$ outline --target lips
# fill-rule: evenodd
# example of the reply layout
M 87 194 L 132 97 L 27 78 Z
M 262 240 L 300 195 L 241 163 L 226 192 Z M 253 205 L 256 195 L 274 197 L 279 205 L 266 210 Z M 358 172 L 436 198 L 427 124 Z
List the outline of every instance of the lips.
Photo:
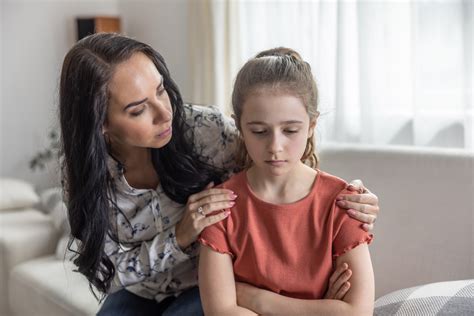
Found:
M 172 128 L 170 127 L 168 128 L 161 133 L 156 136 L 158 137 L 164 137 L 168 136 L 171 132 Z
M 288 161 L 284 160 L 268 160 L 264 162 L 272 166 L 280 166 L 286 163 Z

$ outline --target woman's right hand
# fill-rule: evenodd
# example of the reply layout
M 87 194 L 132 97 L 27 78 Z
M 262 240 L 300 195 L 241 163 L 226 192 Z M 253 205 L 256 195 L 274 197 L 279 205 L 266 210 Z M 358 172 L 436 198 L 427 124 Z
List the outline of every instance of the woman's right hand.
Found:
M 212 188 L 214 183 L 210 182 L 204 190 L 189 197 L 183 217 L 180 222 L 176 225 L 176 236 L 177 242 L 182 250 L 186 249 L 191 243 L 195 241 L 204 228 L 224 219 L 230 214 L 230 211 L 223 209 L 230 209 L 235 203 L 234 201 L 237 197 L 233 191 L 225 189 L 218 189 Z M 210 215 L 208 214 L 218 211 L 218 213 Z

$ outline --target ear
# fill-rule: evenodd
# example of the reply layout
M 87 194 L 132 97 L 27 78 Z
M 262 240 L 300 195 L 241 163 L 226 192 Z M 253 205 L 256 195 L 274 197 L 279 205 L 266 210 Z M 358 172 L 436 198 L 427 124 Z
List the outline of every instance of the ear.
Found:
M 106 117 L 103 123 L 101 131 L 103 135 L 104 134 L 108 132 L 108 121 L 107 117 Z
M 231 117 L 234 121 L 235 125 L 240 132 L 240 125 L 238 121 L 236 116 L 234 115 L 236 114 L 231 114 Z
M 315 127 L 316 127 L 317 123 L 317 119 L 313 119 L 311 120 L 310 121 L 310 122 L 308 130 L 308 138 L 311 138 L 313 136 Z
M 103 135 L 104 134 L 108 132 L 108 125 L 106 120 L 102 126 L 102 127 L 101 131 Z

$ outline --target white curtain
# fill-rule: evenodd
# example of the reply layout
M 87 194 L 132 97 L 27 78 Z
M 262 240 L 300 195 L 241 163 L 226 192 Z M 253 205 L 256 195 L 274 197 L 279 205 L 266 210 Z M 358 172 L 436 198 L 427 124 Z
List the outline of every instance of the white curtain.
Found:
M 239 17 L 240 4 L 236 1 L 204 0 L 190 0 L 189 6 L 191 44 L 190 42 L 191 73 L 193 92 L 191 101 L 198 104 L 217 105 L 226 113 L 230 114 L 231 107 L 230 103 L 233 79 L 242 63 L 242 59 L 245 54 L 240 51 L 240 34 L 239 30 L 241 21 Z
M 320 139 L 325 141 L 453 147 L 474 150 L 473 59 L 473 2 L 469 0 L 421 1 L 231 1 L 194 1 L 195 6 L 207 9 L 207 16 L 194 10 L 191 15 L 195 19 L 191 33 L 195 40 L 210 36 L 211 40 L 205 42 L 212 55 L 207 55 L 208 59 L 194 55 L 192 64 L 201 67 L 194 72 L 195 96 L 202 96 L 203 91 L 210 91 L 206 98 L 195 98 L 205 103 L 219 104 L 228 112 L 232 82 L 240 66 L 259 51 L 278 46 L 294 47 L 311 65 L 320 91 L 320 110 L 322 114 L 318 129 Z M 192 46 L 198 51 L 205 47 L 201 41 Z M 209 80 L 205 79 L 204 73 L 214 74 Z M 204 23 L 210 28 L 201 28 Z

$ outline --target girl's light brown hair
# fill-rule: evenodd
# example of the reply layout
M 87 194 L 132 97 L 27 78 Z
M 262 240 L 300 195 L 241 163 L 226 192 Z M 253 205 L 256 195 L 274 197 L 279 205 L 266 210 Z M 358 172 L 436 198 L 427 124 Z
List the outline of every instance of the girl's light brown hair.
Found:
M 311 120 L 316 120 L 319 115 L 318 108 L 318 92 L 316 84 L 312 74 L 310 65 L 302 59 L 298 53 L 290 48 L 278 47 L 261 52 L 247 62 L 240 70 L 236 78 L 232 95 L 232 105 L 237 127 L 241 131 L 240 121 L 244 104 L 246 100 L 251 94 L 263 89 L 268 89 L 295 96 L 301 99 Z M 304 154 L 301 158 L 301 161 L 313 168 L 318 168 L 318 158 L 314 149 L 315 139 L 314 133 L 308 138 Z M 238 163 L 245 168 L 250 167 L 251 161 L 244 144 L 242 137 L 240 137 L 240 143 L 238 150 Z

